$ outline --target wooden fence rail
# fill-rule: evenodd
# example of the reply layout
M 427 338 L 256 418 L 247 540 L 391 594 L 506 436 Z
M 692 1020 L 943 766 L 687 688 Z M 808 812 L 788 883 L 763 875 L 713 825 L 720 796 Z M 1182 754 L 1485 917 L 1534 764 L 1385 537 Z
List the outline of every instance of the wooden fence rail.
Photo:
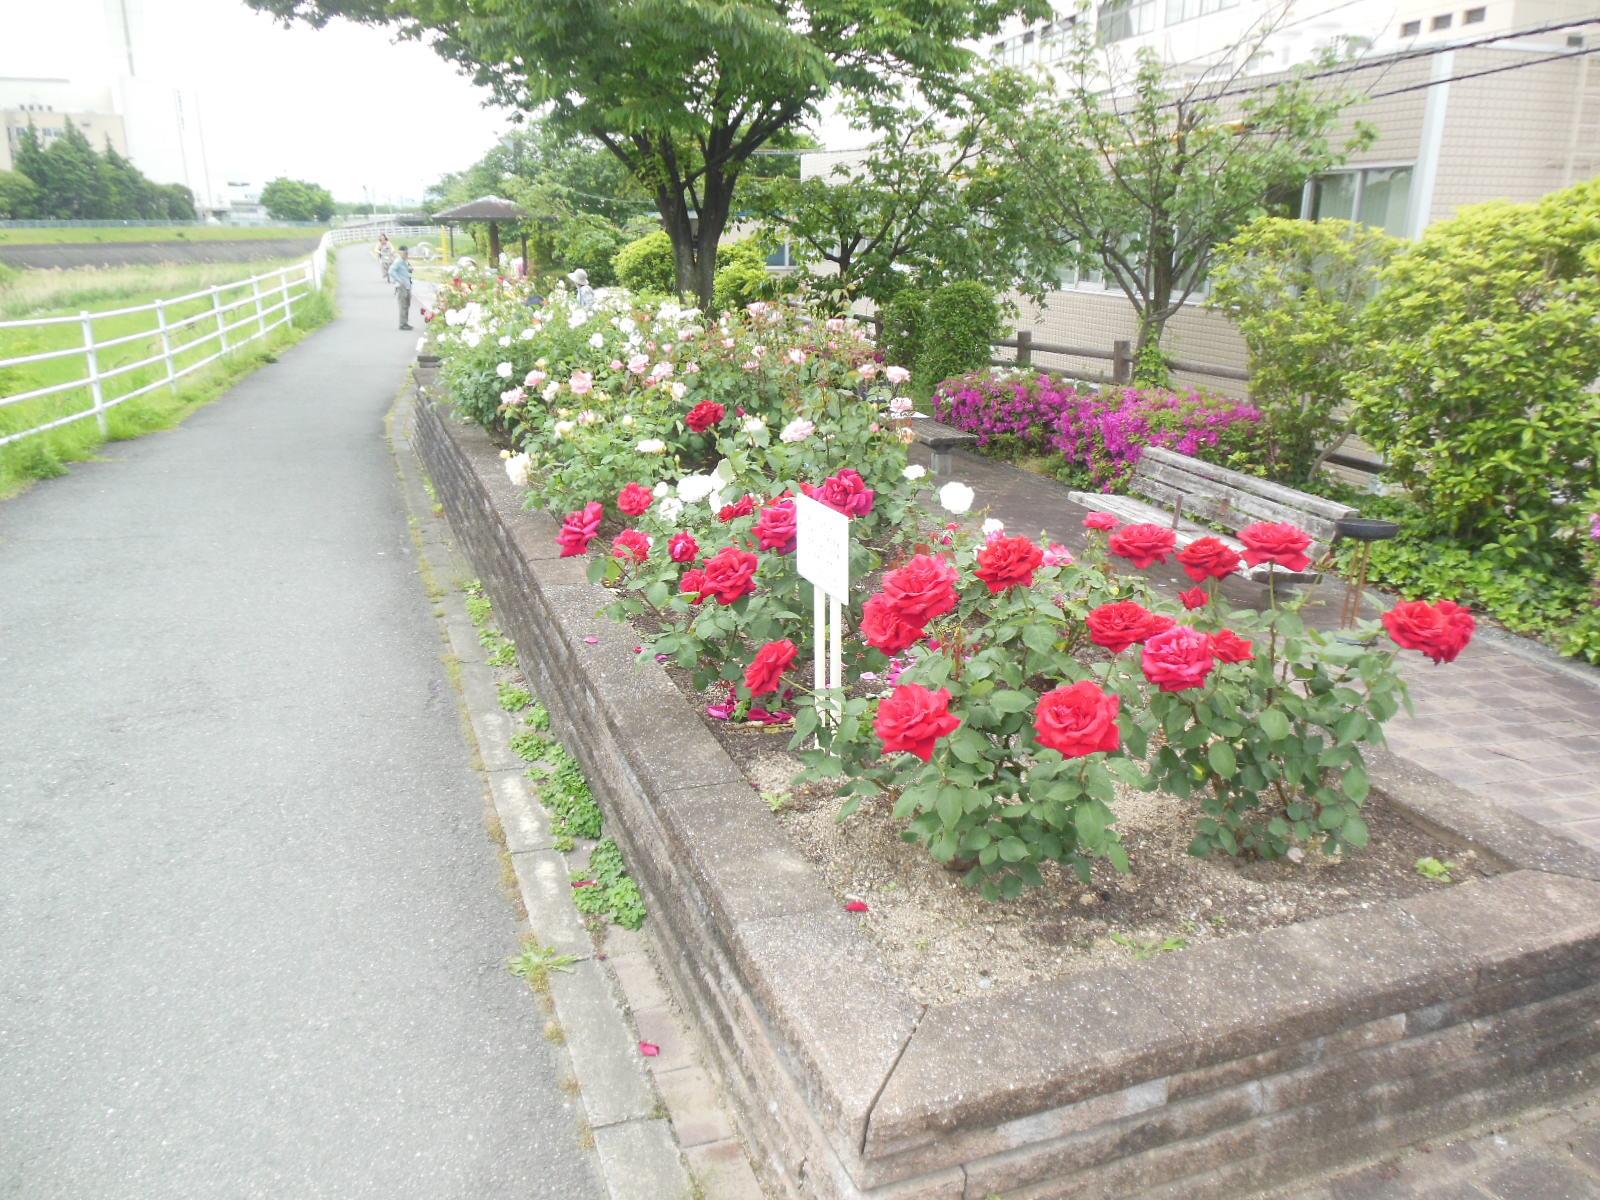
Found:
M 1131 384 L 1134 362 L 1131 341 L 1123 339 L 1114 340 L 1110 351 L 1101 348 L 1070 345 L 1037 340 L 1031 331 L 1019 330 L 1013 338 L 1000 340 L 992 345 L 1015 351 L 1012 359 L 991 359 L 991 365 L 1006 367 L 1027 367 L 1033 365 L 1033 355 L 1041 353 L 1102 360 L 1111 362 L 1111 373 L 1075 370 L 1067 373 L 1095 382 L 1117 385 Z M 1172 370 L 1248 383 L 1250 377 L 1248 371 L 1238 368 L 1179 359 L 1168 359 Z

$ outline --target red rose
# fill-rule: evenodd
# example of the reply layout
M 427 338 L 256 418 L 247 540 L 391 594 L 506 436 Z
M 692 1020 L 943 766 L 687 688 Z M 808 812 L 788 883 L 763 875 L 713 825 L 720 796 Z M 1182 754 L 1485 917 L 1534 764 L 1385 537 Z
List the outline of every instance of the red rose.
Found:
M 935 743 L 960 727 L 961 721 L 947 711 L 951 693 L 946 688 L 935 692 L 916 684 L 903 684 L 896 687 L 891 695 L 880 702 L 873 727 L 881 741 L 885 755 L 899 751 L 909 752 L 925 762 L 930 760 Z
M 878 593 L 865 603 L 860 627 L 863 638 L 870 645 L 890 655 L 896 654 L 923 638 L 925 631 L 921 625 L 909 619 L 889 595 Z
M 801 487 L 804 494 L 837 511 L 852 517 L 869 515 L 872 511 L 875 501 L 875 491 L 866 487 L 863 479 L 855 469 L 844 468 L 818 486 L 803 483 Z
M 1126 525 L 1109 536 L 1108 547 L 1111 553 L 1131 561 L 1136 568 L 1145 569 L 1157 562 L 1163 562 L 1174 550 L 1176 539 L 1173 529 L 1152 524 Z
M 669 541 L 668 552 L 670 560 L 677 563 L 693 562 L 699 553 L 699 546 L 694 536 L 688 532 L 678 532 L 673 535 Z
M 942 558 L 920 553 L 901 567 L 888 573 L 883 579 L 883 590 L 906 620 L 924 626 L 932 620 L 953 610 L 958 604 L 956 585 L 960 575 L 954 566 Z
M 1187 610 L 1195 610 L 1206 606 L 1209 602 L 1209 594 L 1204 588 L 1197 586 L 1178 593 L 1178 598 Z
M 704 571 L 698 568 L 694 568 L 684 572 L 679 582 L 679 592 L 693 597 L 693 603 L 698 604 L 703 601 L 706 588 Z
M 729 605 L 755 590 L 754 578 L 760 562 L 757 556 L 734 546 L 728 546 L 708 561 L 704 568 L 704 592 L 716 598 L 720 604 Z
M 1174 623 L 1172 618 L 1153 613 L 1134 601 L 1122 601 L 1102 605 L 1087 614 L 1086 620 L 1093 643 L 1116 653 L 1172 627 Z
M 1205 536 L 1197 539 L 1177 553 L 1177 559 L 1190 579 L 1198 583 L 1210 578 L 1222 578 L 1238 570 L 1241 561 L 1238 551 L 1215 536 Z
M 1303 571 L 1310 565 L 1311 559 L 1305 552 L 1312 540 L 1308 533 L 1291 524 L 1262 522 L 1250 525 L 1239 531 L 1239 536 L 1245 547 L 1244 559 L 1252 568 L 1267 562 L 1276 563 L 1291 571 Z
M 1440 600 L 1434 606 L 1422 601 L 1405 601 L 1397 604 L 1381 618 L 1392 639 L 1402 648 L 1416 650 L 1433 659 L 1436 663 L 1453 661 L 1469 643 L 1475 629 L 1475 619 L 1469 611 L 1453 601 Z
M 783 674 L 793 663 L 797 656 L 797 648 L 789 639 L 769 642 L 763 646 L 746 669 L 744 675 L 744 683 L 754 697 L 765 695 L 776 690 Z
M 719 520 L 725 523 L 730 522 L 736 518 L 749 515 L 754 511 L 756 499 L 753 495 L 746 494 L 739 501 L 722 507 L 718 514 Z
M 652 543 L 649 536 L 636 529 L 627 529 L 617 536 L 612 543 L 612 556 L 625 560 L 631 557 L 636 562 L 645 562 L 648 558 Z
M 1210 636 L 1210 643 L 1213 654 L 1223 663 L 1236 663 L 1253 659 L 1253 646 L 1251 641 L 1241 637 L 1231 630 L 1224 629 Z
M 1042 746 L 1057 751 L 1067 758 L 1075 758 L 1098 752 L 1113 752 L 1120 746 L 1120 732 L 1117 722 L 1120 698 L 1107 693 L 1091 681 L 1081 681 L 1072 685 L 1059 687 L 1041 696 L 1036 709 L 1034 724 L 1036 738 Z
M 975 573 L 988 587 L 992 595 L 1015 586 L 1031 586 L 1034 581 L 1034 573 L 1043 563 L 1043 552 L 1026 537 L 994 537 L 978 554 L 978 569 Z
M 625 514 L 631 516 L 639 516 L 651 507 L 654 497 L 650 490 L 635 482 L 630 482 L 619 492 L 617 507 Z
M 1082 520 L 1082 525 L 1087 528 L 1104 531 L 1114 530 L 1118 524 L 1118 519 L 1111 513 L 1100 511 L 1092 511 Z
M 720 423 L 726 415 L 725 406 L 713 401 L 701 401 L 690 410 L 686 417 L 686 424 L 694 432 L 701 433 Z
M 754 525 L 754 532 L 761 548 L 781 554 L 789 554 L 795 550 L 797 537 L 795 505 L 793 499 L 781 499 L 763 508 Z
M 1215 666 L 1216 660 L 1207 636 L 1196 629 L 1179 625 L 1150 637 L 1144 644 L 1141 665 L 1146 678 L 1164 691 L 1179 691 L 1201 686 Z
M 562 548 L 561 557 L 581 555 L 587 552 L 590 543 L 597 536 L 604 512 L 603 505 L 598 501 L 587 504 L 583 509 L 567 514 L 556 539 Z

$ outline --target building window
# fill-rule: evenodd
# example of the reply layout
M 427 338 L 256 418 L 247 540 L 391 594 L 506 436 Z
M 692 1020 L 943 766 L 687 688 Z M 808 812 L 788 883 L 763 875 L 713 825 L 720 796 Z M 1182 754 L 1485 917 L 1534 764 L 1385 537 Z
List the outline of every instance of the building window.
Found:
M 1097 37 L 1100 45 L 1105 45 L 1153 31 L 1156 8 L 1154 0 L 1102 0 L 1097 9 Z
M 1404 23 L 1401 27 L 1401 37 L 1414 37 L 1419 35 L 1421 31 L 1421 20 L 1412 20 Z
M 769 268 L 778 269 L 789 269 L 797 266 L 791 244 L 785 242 L 766 256 L 766 264 Z
M 1466 10 L 1463 14 L 1463 24 L 1466 25 L 1481 23 L 1486 19 L 1486 9 L 1483 7 L 1477 7 Z
M 1329 219 L 1353 220 L 1379 228 L 1394 236 L 1406 236 L 1409 228 L 1412 167 L 1407 166 L 1358 169 L 1331 173 L 1314 178 L 1308 183 L 1303 213 L 1312 220 Z
M 1170 25 L 1207 15 L 1237 6 L 1240 0 L 1166 0 L 1166 23 Z
M 1452 23 L 1452 15 L 1447 13 L 1438 15 L 1433 18 L 1430 24 L 1430 31 L 1436 31 L 1445 30 L 1450 28 Z

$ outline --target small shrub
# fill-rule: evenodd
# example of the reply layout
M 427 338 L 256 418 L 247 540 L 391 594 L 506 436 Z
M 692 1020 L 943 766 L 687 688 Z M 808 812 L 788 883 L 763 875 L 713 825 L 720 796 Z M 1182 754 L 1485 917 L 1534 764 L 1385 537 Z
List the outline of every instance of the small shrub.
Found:
M 942 286 L 929 297 L 913 368 L 913 384 L 923 396 L 931 395 L 935 387 L 943 380 L 982 368 L 992 357 L 992 343 L 1000 336 L 999 309 L 991 289 L 977 282 L 963 281 Z
M 720 246 L 718 252 L 718 268 L 714 277 L 714 304 L 719 311 L 742 308 L 771 294 L 772 290 L 764 252 L 758 239 L 750 238 Z
M 665 231 L 657 230 L 623 246 L 614 254 L 613 267 L 617 282 L 622 286 L 638 292 L 672 294 L 676 292 L 676 269 L 671 239 Z
M 910 367 L 916 363 L 921 344 L 922 331 L 926 320 L 928 293 L 914 288 L 906 288 L 897 294 L 883 309 L 882 349 L 887 362 Z
M 1113 490 L 1130 474 L 1144 446 L 1154 445 L 1237 468 L 1253 469 L 1259 456 L 1259 411 L 1248 405 L 1210 393 L 1120 388 L 1085 390 L 1050 375 L 1008 377 L 984 371 L 943 382 L 933 398 L 934 416 L 950 425 L 977 435 L 979 447 L 1007 454 L 1028 453 L 1060 455 L 1059 474 L 1090 489 Z

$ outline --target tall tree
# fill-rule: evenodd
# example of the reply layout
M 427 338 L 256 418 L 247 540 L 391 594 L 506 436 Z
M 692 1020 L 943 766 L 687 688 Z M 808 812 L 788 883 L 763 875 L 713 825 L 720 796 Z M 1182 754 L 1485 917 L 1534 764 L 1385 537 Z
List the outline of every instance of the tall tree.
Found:
M 99 171 L 106 198 L 106 215 L 120 219 L 148 218 L 160 219 L 165 213 L 156 211 L 164 208 L 155 195 L 155 189 L 140 171 L 126 158 L 118 153 L 108 141 L 99 164 Z
M 334 202 L 331 193 L 321 186 L 304 181 L 280 177 L 269 182 L 261 191 L 261 203 L 272 219 L 283 221 L 328 221 L 333 214 Z
M 68 118 L 61 134 L 53 139 L 43 155 L 44 179 L 39 181 L 55 216 L 64 219 L 100 219 L 114 216 L 109 207 L 106 185 L 101 172 L 101 159 L 81 130 Z
M 1045 0 L 793 0 L 785 5 L 761 0 L 686 0 L 596 4 L 593 0 L 512 0 L 490 5 L 461 0 L 246 0 L 253 8 L 320 26 L 335 16 L 396 27 L 403 36 L 423 40 L 490 89 L 498 102 L 521 111 L 543 110 L 560 127 L 595 138 L 619 159 L 652 198 L 673 244 L 678 288 L 711 307 L 717 245 L 729 221 L 738 178 L 756 152 L 796 125 L 832 90 L 884 98 L 911 82 L 934 93 L 972 57 L 964 42 L 992 31 L 1013 11 L 1041 17 L 1049 11 Z
M 1215 248 L 1267 208 L 1274 194 L 1296 194 L 1308 177 L 1336 165 L 1373 135 L 1362 126 L 1340 146 L 1329 135 L 1335 119 L 1359 97 L 1350 92 L 1318 87 L 1310 66 L 1268 82 L 1244 75 L 1245 67 L 1274 30 L 1271 22 L 1258 26 L 1214 66 L 1197 70 L 1167 66 L 1149 49 L 1138 54 L 1130 73 L 1094 40 L 1088 21 L 1078 23 L 1065 71 L 1043 82 L 1012 74 L 992 112 L 1018 164 L 1014 177 L 1036 206 L 1037 218 L 1065 258 L 1100 268 L 1128 297 L 1139 319 L 1137 348 L 1143 364 L 1147 346 L 1157 350 L 1164 326 L 1205 278 Z
M 37 216 L 40 199 L 40 190 L 31 178 L 19 171 L 0 171 L 0 219 L 30 219 Z
M 775 234 L 794 243 L 801 258 L 828 264 L 833 272 L 820 278 L 817 285 L 836 292 L 842 303 L 861 296 L 883 304 L 911 278 L 926 287 L 964 279 L 982 279 L 998 289 L 1040 294 L 1053 279 L 1056 255 L 1048 238 L 1040 235 L 1032 210 L 1014 177 L 1008 148 L 999 141 L 983 104 L 972 101 L 986 81 L 977 75 L 961 86 L 967 101 L 965 114 L 955 122 L 913 107 L 861 108 L 854 115 L 854 127 L 876 139 L 863 160 L 838 164 L 825 177 L 773 179 L 750 189 L 754 211 Z

